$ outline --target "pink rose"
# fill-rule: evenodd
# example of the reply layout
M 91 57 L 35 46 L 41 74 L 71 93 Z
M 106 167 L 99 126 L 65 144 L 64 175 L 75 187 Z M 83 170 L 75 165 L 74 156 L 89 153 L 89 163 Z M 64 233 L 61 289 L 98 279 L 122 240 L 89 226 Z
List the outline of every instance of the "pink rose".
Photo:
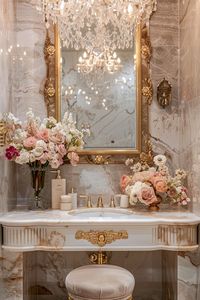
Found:
M 143 187 L 138 194 L 138 198 L 140 202 L 144 203 L 145 205 L 149 205 L 153 203 L 156 203 L 158 201 L 153 188 L 149 186 L 150 187 Z
M 35 137 L 31 136 L 31 137 L 26 138 L 23 143 L 24 147 L 29 148 L 34 148 L 36 145 L 37 139 Z
M 157 191 L 162 193 L 167 192 L 168 189 L 167 180 L 166 176 L 163 176 L 161 173 L 157 172 L 148 180 L 152 183 L 152 184 L 156 190 Z
M 131 181 L 132 177 L 125 175 L 124 174 L 121 178 L 120 183 L 121 188 L 123 192 L 124 192 L 126 188 Z
M 43 141 L 47 142 L 49 137 L 49 133 L 48 129 L 45 129 L 38 131 L 36 137 L 40 140 L 45 140 Z
M 14 159 L 20 155 L 18 150 L 13 146 L 10 146 L 10 147 L 6 149 L 6 151 L 5 155 L 8 160 L 10 160 Z
M 78 154 L 74 152 L 69 152 L 67 156 L 70 161 L 70 162 L 72 165 L 73 166 L 77 166 L 78 162 L 79 162 L 79 158 Z
M 156 191 L 162 193 L 163 193 L 167 192 L 168 188 L 167 182 L 164 180 L 160 180 L 156 182 L 155 187 Z
M 64 139 L 64 136 L 60 133 L 53 133 L 52 135 L 52 132 L 49 136 L 49 140 L 54 143 L 56 144 L 60 144 L 63 143 Z
M 56 149 L 57 151 L 61 156 L 62 157 L 64 157 L 67 153 L 67 151 L 64 145 L 65 144 L 59 144 L 61 145 L 57 145 Z

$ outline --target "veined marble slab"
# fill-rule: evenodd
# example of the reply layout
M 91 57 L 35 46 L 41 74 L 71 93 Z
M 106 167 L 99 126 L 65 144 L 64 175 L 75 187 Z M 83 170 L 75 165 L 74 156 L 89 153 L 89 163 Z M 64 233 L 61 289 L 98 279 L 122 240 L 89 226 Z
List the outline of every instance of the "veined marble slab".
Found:
M 3 214 L 0 218 L 0 224 L 8 226 L 18 226 L 41 225 L 68 225 L 72 224 L 76 225 L 96 223 L 111 224 L 124 224 L 122 225 L 141 224 L 149 225 L 152 224 L 185 225 L 195 225 L 200 223 L 200 217 L 190 212 L 170 212 L 143 212 L 133 211 L 129 210 L 131 213 L 127 215 L 126 214 L 118 216 L 108 217 L 89 217 L 86 219 L 81 217 L 81 214 L 74 216 L 70 212 L 58 210 L 47 210 L 45 211 L 13 211 Z

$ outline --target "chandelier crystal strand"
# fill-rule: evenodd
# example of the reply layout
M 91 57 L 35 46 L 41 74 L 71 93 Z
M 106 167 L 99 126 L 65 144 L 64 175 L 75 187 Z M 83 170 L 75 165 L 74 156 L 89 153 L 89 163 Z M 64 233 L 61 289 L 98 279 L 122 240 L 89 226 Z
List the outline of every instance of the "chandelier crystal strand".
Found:
M 105 45 L 114 50 L 117 48 L 120 49 L 133 48 L 133 36 L 135 27 L 141 20 L 145 22 L 149 20 L 152 12 L 156 10 L 157 0 L 78 0 L 38 0 L 37 8 L 39 12 L 43 14 L 47 27 L 51 21 L 58 24 L 61 38 L 64 46 L 78 50 L 83 49 L 90 50 L 97 43 L 105 46 Z

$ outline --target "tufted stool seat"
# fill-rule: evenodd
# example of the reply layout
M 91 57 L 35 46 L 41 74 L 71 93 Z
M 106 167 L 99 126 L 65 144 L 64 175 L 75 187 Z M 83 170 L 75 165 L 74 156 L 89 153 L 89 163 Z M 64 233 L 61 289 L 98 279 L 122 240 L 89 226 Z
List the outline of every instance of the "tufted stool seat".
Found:
M 69 295 L 69 299 L 78 300 L 94 300 L 98 299 L 109 300 L 127 300 L 132 299 L 132 293 L 135 285 L 135 281 L 133 275 L 127 270 L 117 266 L 109 265 L 88 265 L 76 269 L 70 272 L 66 278 L 65 284 Z

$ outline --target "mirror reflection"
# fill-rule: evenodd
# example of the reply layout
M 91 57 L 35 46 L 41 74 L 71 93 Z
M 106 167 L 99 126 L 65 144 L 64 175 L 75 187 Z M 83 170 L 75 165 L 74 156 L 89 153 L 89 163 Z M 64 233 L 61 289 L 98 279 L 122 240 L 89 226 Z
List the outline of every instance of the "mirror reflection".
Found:
M 130 49 L 111 51 L 108 49 L 101 50 L 95 49 L 91 52 L 85 51 L 77 51 L 73 49 L 61 48 L 62 75 L 61 94 L 61 114 L 63 115 L 67 110 L 71 112 L 79 128 L 90 128 L 91 134 L 86 141 L 86 148 L 91 150 L 96 149 L 135 149 L 137 142 L 136 136 L 137 134 L 137 97 L 137 86 L 136 49 L 135 45 L 134 48 Z

